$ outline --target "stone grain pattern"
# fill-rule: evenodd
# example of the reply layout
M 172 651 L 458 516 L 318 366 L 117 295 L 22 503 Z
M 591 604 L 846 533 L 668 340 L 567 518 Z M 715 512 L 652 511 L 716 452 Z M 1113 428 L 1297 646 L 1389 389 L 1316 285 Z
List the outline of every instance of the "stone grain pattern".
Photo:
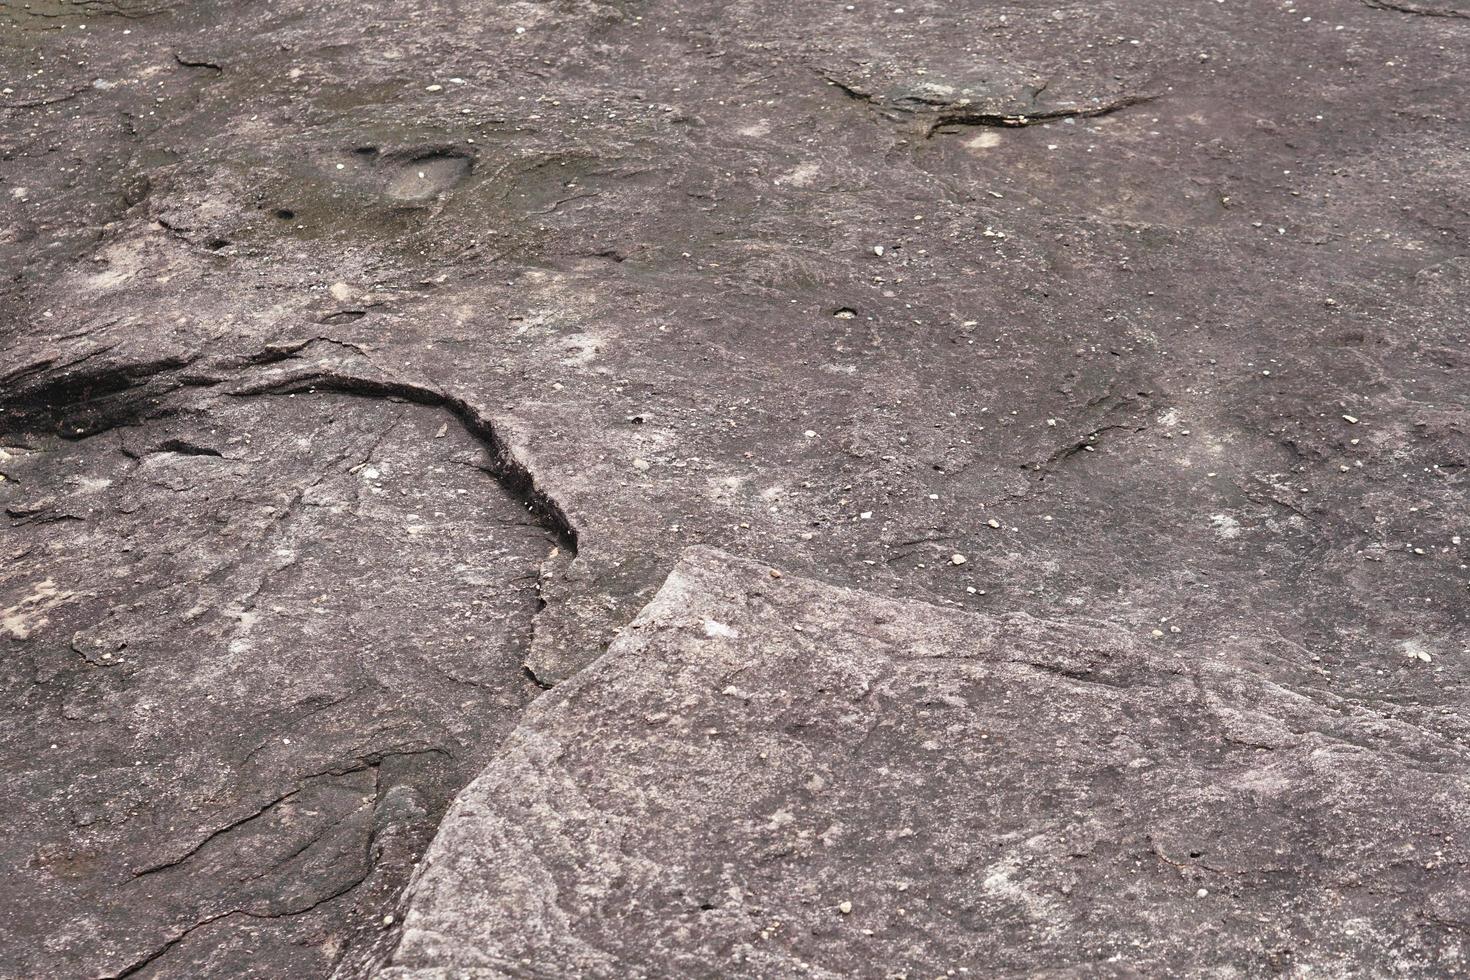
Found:
M 355 976 L 395 941 L 396 899 L 449 796 L 477 772 L 532 697 L 592 663 L 654 594 L 685 547 L 712 545 L 834 584 L 976 614 L 1104 624 L 1183 666 L 1206 663 L 1369 713 L 1428 747 L 1466 738 L 1470 245 L 1470 9 L 1463 0 L 1253 0 L 1089 3 L 488 0 L 0 0 L 0 604 L 11 838 L 1 849 L 0 974 Z M 387 457 L 380 488 L 351 467 Z M 1384 789 L 1386 814 L 1420 805 Z
M 0 911 L 4 976 L 106 976 L 142 969 L 162 957 L 176 975 L 322 974 L 343 956 L 354 930 L 392 910 L 400 884 L 452 798 L 538 688 L 523 674 L 539 561 L 554 545 L 548 532 L 486 472 L 485 448 L 452 417 L 422 406 L 331 394 L 209 400 L 82 440 L 32 439 L 6 449 L 4 499 L 9 531 L 0 581 L 0 641 L 5 644 L 0 768 L 7 780 L 7 833 L 0 843 L 11 899 Z
M 1467 969 L 1462 931 L 1470 911 L 1463 829 L 1470 807 L 1467 750 L 1317 690 L 1297 691 L 1208 657 L 1183 662 L 1111 625 L 956 612 L 770 573 L 769 567 L 696 548 L 602 658 L 531 707 L 488 770 L 467 788 L 446 819 L 416 887 L 402 942 L 382 977 L 768 977 L 1072 975 L 1455 975 Z

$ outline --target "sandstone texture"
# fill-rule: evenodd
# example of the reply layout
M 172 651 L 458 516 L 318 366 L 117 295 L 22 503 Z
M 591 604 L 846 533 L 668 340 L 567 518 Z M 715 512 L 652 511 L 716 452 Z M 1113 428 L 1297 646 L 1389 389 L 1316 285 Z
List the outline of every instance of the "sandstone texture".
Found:
M 0 0 L 0 770 L 7 788 L 0 859 L 0 976 L 291 977 L 480 969 L 527 976 L 947 972 L 1455 974 L 1469 921 L 1456 892 L 1470 649 L 1470 319 L 1470 7 L 1465 0 L 905 1 L 522 0 Z M 711 692 L 670 596 L 704 609 L 750 591 L 745 560 L 783 573 L 707 653 L 748 672 Z M 551 821 L 495 869 L 511 799 Z M 785 703 L 831 735 L 800 761 L 775 707 Z M 649 730 L 613 714 L 628 711 L 730 720 Z M 682 708 L 659 708 L 652 664 L 663 664 Z M 955 660 L 925 665 L 907 638 L 928 637 Z M 725 824 L 693 786 L 731 795 Z M 624 855 L 594 818 L 631 829 Z M 842 700 L 878 667 L 871 702 Z M 483 771 L 433 845 L 450 801 Z M 536 754 L 578 731 L 571 756 Z
M 1470 910 L 1461 830 L 1470 811 L 1470 753 L 1321 692 L 1296 692 L 1211 658 L 1183 662 L 1112 626 L 950 611 L 788 577 L 707 549 L 691 549 L 658 594 L 601 659 L 530 708 L 489 769 L 462 793 L 430 851 L 389 977 L 500 976 L 977 976 L 1088 973 L 1332 976 L 1459 973 L 1467 968 L 1460 934 Z

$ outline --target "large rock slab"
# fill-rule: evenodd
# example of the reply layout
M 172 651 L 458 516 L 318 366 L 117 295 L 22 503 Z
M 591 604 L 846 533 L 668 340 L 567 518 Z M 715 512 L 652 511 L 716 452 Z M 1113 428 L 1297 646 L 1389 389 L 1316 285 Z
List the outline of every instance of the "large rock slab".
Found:
M 494 763 L 455 803 L 423 868 L 388 977 L 930 976 L 1098 972 L 1325 975 L 1454 973 L 1466 968 L 1462 937 L 1470 914 L 1463 834 L 1470 798 L 1466 748 L 1315 690 L 1288 690 L 1236 666 L 1182 659 L 1113 627 L 966 614 L 785 576 L 712 550 L 694 549 L 601 660 L 533 705 Z
M 11 840 L 0 855 L 23 870 L 0 889 L 0 974 L 347 973 L 396 936 L 380 924 L 454 788 L 473 777 L 534 695 L 592 663 L 657 591 L 687 546 L 719 547 L 852 588 L 995 616 L 1106 623 L 1176 661 L 1255 678 L 1451 740 L 1469 737 L 1470 431 L 1464 310 L 1470 302 L 1470 150 L 1465 139 L 1466 0 L 1158 4 L 1134 0 L 1069 5 L 959 2 L 359 0 L 352 12 L 310 0 L 223 4 L 165 0 L 0 0 L 0 449 L 0 510 L 1 609 L 24 639 L 0 628 Z M 384 497 L 331 462 L 394 419 Z M 369 807 L 403 833 L 364 829 L 372 759 L 405 746 L 454 752 L 383 757 L 383 802 L 415 797 L 423 807 Z M 370 397 L 341 412 L 354 437 L 337 441 L 302 404 L 314 389 Z M 123 430 L 153 505 L 182 526 L 122 510 Z M 264 576 L 247 651 L 231 654 L 223 617 Z M 280 816 L 307 808 L 324 834 L 283 869 L 249 878 L 306 839 Z M 513 552 L 481 596 L 455 570 L 504 544 Z M 190 620 L 203 552 L 217 563 L 215 612 Z M 243 764 L 237 744 L 267 729 L 288 738 Z M 279 522 L 264 513 L 320 475 L 308 501 Z M 272 462 L 205 437 L 272 439 Z M 491 468 L 516 499 L 434 449 Z M 198 501 L 240 495 L 222 526 Z M 390 499 L 430 513 L 415 537 Z M 301 560 L 267 576 L 278 547 L 299 547 Z M 268 803 L 264 816 L 191 849 Z M 362 680 L 384 687 L 338 702 Z

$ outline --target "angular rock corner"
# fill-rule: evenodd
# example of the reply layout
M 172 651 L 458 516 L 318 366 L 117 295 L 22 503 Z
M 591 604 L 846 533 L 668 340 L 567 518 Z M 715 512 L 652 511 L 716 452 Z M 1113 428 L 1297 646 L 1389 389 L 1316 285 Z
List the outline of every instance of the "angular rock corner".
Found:
M 396 980 L 437 977 L 878 976 L 911 977 L 1134 972 L 1138 974 L 1445 975 L 1464 970 L 1463 929 L 1470 916 L 1464 832 L 1470 801 L 1466 748 L 1318 691 L 1288 689 L 1228 663 L 1181 660 L 1104 625 L 968 614 L 774 573 L 769 567 L 706 548 L 687 550 L 657 595 L 596 663 L 533 704 L 490 765 L 453 805 L 421 868 L 398 946 L 379 976 Z

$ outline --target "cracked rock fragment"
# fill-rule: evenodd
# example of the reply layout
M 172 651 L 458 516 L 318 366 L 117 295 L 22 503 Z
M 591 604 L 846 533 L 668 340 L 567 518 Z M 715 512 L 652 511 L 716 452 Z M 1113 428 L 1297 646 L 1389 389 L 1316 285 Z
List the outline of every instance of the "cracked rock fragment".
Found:
M 816 583 L 706 549 L 692 549 L 607 655 L 533 706 L 488 769 L 451 808 L 417 883 L 402 940 L 381 977 L 912 976 L 1060 971 L 1378 973 L 1463 971 L 1461 932 L 1470 910 L 1462 833 L 1470 792 L 1464 747 L 1308 690 L 1287 690 L 1236 666 L 1163 658 L 1112 627 L 1012 616 L 980 617 Z

